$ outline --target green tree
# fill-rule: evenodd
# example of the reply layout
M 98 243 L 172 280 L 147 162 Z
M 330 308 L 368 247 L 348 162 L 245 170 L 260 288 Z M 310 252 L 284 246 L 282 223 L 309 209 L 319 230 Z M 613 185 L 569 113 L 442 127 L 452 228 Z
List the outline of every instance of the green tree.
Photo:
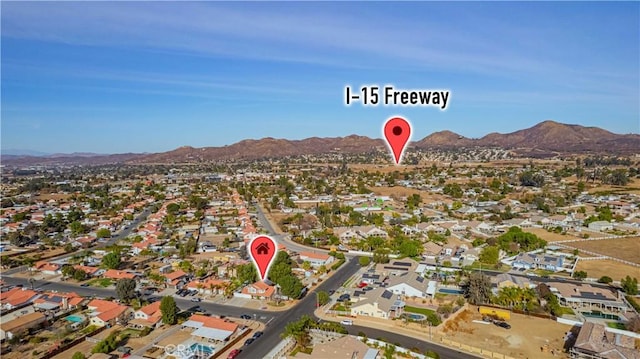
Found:
M 358 260 L 360 265 L 364 267 L 365 266 L 369 265 L 371 261 L 369 257 L 363 256 L 361 258 L 360 256 Z
M 499 248 L 495 246 L 488 246 L 484 248 L 483 249 L 479 256 L 479 260 L 483 263 L 487 264 L 494 265 L 498 264 L 499 258 Z
M 326 304 L 329 303 L 330 299 L 330 294 L 325 291 L 319 291 L 318 293 L 317 291 L 318 301 L 321 306 Z
M 298 346 L 305 347 L 309 345 L 310 341 L 310 337 L 308 331 L 309 328 L 314 321 L 311 317 L 307 315 L 303 315 L 300 320 L 291 322 L 289 322 L 285 327 L 281 337 L 285 338 L 290 337 L 294 338 Z
M 79 281 L 83 281 L 87 279 L 87 273 L 82 270 L 74 270 L 74 271 L 72 276 L 74 280 Z
M 613 279 L 611 277 L 607 276 L 603 276 L 598 279 L 599 284 L 600 283 L 602 283 L 609 284 L 613 282 Z
M 114 252 L 110 252 L 103 257 L 102 261 L 102 265 L 107 268 L 110 269 L 116 269 L 120 266 L 121 262 L 120 256 Z
M 373 254 L 373 262 L 376 263 L 388 263 L 389 261 L 389 251 L 385 249 L 381 248 L 376 250 L 375 250 Z
M 638 282 L 637 278 L 633 278 L 628 275 L 623 279 L 621 279 L 621 285 L 622 289 L 626 294 L 631 295 L 637 295 L 638 293 Z
M 301 293 L 304 286 L 296 276 L 290 274 L 280 279 L 278 283 L 276 283 L 280 285 L 282 294 L 283 294 L 290 298 L 295 298 L 293 299 L 299 298 Z
M 489 277 L 481 273 L 477 272 L 472 272 L 469 277 L 466 283 L 462 286 L 464 293 L 465 298 L 467 298 L 470 303 L 476 305 L 480 304 L 489 303 L 492 295 L 491 288 L 491 283 Z
M 161 299 L 160 309 L 162 316 L 162 322 L 165 324 L 172 325 L 176 324 L 177 320 L 177 316 L 178 308 L 176 303 L 173 297 L 169 296 L 166 296 Z
M 573 277 L 574 279 L 583 280 L 587 278 L 587 276 L 588 276 L 586 271 L 576 271 L 573 273 Z
M 78 351 L 73 354 L 72 359 L 86 359 L 86 357 L 83 353 Z
M 117 281 L 115 287 L 118 298 L 122 301 L 126 302 L 136 297 L 135 289 L 136 287 L 136 281 L 132 279 L 126 278 L 122 278 Z
M 175 216 L 179 211 L 180 210 L 180 206 L 176 203 L 172 203 L 168 205 L 167 204 L 166 210 L 167 208 L 167 213 Z
M 237 267 L 236 270 L 238 279 L 240 283 L 255 283 L 258 279 L 258 274 L 253 264 L 245 264 Z
M 99 238 L 107 238 L 111 237 L 111 233 L 109 229 L 104 228 L 100 228 L 96 233 L 96 237 Z
M 66 245 L 65 243 L 64 249 L 66 253 L 68 253 L 73 252 L 75 248 L 74 247 L 71 243 L 67 243 Z

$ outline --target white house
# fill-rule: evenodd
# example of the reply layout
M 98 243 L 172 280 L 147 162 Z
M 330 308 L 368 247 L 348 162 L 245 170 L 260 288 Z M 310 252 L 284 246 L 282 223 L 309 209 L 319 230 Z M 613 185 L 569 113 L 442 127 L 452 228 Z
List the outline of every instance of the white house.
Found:
M 395 276 L 390 277 L 389 286 L 388 284 L 387 289 L 395 294 L 407 297 L 414 297 L 425 298 L 427 295 L 428 282 L 425 278 L 414 272 L 410 272 Z
M 588 224 L 588 228 L 592 230 L 599 231 L 613 230 L 613 224 L 607 221 L 596 221 Z
M 334 257 L 327 254 L 322 253 L 306 252 L 300 252 L 300 259 L 304 261 L 308 261 L 313 268 L 317 268 L 323 265 L 327 266 L 332 263 L 335 259 Z

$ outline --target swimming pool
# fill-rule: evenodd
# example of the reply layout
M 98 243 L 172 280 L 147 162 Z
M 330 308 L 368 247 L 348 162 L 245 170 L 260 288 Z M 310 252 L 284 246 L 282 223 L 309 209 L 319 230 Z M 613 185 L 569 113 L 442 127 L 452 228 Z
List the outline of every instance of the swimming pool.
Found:
M 75 323 L 80 323 L 84 321 L 86 319 L 82 316 L 76 315 L 70 315 L 65 318 L 68 321 Z
M 593 311 L 589 312 L 581 312 L 582 315 L 586 317 L 614 320 L 620 320 L 619 316 L 614 314 L 604 313 L 597 311 Z
M 448 294 L 453 294 L 458 295 L 463 294 L 463 291 L 459 289 L 444 288 L 440 288 L 439 290 L 438 288 L 438 292 Z
M 427 318 L 425 315 L 416 313 L 406 312 L 405 313 L 410 320 L 417 321 L 421 321 L 427 319 Z
M 206 354 L 213 354 L 214 350 L 215 349 L 211 346 L 205 345 L 199 343 L 195 343 L 190 346 L 191 353 L 192 352 L 194 352 Z

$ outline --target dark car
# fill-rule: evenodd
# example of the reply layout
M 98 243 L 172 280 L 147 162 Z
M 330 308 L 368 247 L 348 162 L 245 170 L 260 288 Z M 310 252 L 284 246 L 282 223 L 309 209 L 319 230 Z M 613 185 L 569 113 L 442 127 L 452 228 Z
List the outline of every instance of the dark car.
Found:
M 88 287 L 91 285 L 88 283 L 84 283 L 79 286 L 83 287 Z
M 263 334 L 263 332 L 262 331 L 258 331 L 253 334 L 253 338 L 256 339 L 262 336 Z
M 255 340 L 254 338 L 250 338 L 248 339 L 244 342 L 244 346 L 247 346 L 254 342 Z
M 251 319 L 251 316 L 246 314 L 244 314 L 239 317 L 242 319 L 248 320 Z
M 495 321 L 494 324 L 498 326 L 506 329 L 510 329 L 511 327 L 511 325 L 503 321 Z

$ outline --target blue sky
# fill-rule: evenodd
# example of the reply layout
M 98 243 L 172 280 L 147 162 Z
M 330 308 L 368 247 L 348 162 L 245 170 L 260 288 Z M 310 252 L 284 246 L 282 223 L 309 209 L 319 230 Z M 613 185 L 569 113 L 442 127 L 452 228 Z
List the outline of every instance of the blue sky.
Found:
M 640 3 L 508 2 L 301 3 L 141 2 L 98 3 L 52 2 L 16 3 L 2 1 L 2 10 L 2 110 L 2 147 L 52 152 L 89 152 L 106 153 L 167 151 L 186 144 L 196 147 L 227 145 L 246 138 L 274 137 L 295 139 L 356 134 L 381 138 L 381 124 L 391 115 L 403 115 L 412 122 L 415 140 L 436 131 L 448 129 L 469 137 L 480 137 L 491 132 L 512 132 L 546 120 L 600 127 L 619 133 L 640 132 L 640 34 Z M 447 111 L 430 107 L 419 108 L 343 106 L 343 91 L 345 84 L 357 85 L 390 83 L 402 88 L 446 88 L 452 92 Z

